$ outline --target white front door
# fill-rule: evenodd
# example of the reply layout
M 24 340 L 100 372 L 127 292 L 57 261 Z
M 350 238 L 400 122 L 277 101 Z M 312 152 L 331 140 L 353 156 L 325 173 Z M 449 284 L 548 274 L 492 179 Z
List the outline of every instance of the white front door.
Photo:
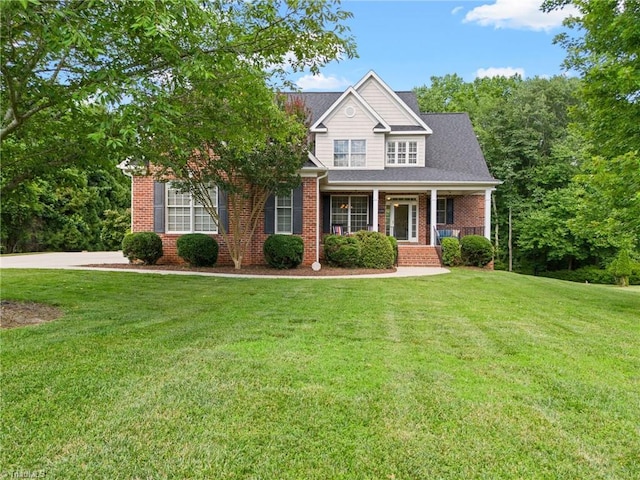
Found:
M 417 198 L 411 197 L 387 197 L 386 208 L 386 231 L 387 235 L 393 236 L 399 241 L 417 242 L 418 238 L 417 234 L 418 230 L 418 205 Z

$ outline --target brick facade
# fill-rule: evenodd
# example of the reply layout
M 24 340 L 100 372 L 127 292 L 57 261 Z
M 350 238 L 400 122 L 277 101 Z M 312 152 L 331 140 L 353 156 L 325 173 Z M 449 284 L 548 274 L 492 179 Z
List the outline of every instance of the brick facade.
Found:
M 153 206 L 154 180 L 153 176 L 133 176 L 133 188 L 132 232 L 154 231 L 154 210 Z M 315 178 L 304 177 L 303 182 L 303 230 L 301 236 L 304 243 L 304 250 L 303 265 L 310 265 L 315 261 L 316 251 L 316 234 L 315 229 L 316 217 L 317 183 Z M 264 215 L 260 215 L 254 235 L 243 259 L 243 265 L 264 265 L 263 244 L 268 236 L 265 232 Z M 168 264 L 183 263 L 182 259 L 178 257 L 176 244 L 177 240 L 182 234 L 173 234 L 158 232 L 163 242 L 163 257 L 159 260 L 158 264 Z M 234 265 L 222 235 L 218 234 L 212 234 L 220 246 L 217 265 Z M 249 212 L 243 212 L 242 219 L 246 219 Z

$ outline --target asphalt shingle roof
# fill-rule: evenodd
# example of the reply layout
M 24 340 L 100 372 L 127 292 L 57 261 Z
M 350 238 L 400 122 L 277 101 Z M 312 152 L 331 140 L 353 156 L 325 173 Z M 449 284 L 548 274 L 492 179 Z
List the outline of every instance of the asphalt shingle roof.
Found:
M 415 92 L 396 92 L 402 101 L 421 118 L 434 133 L 426 136 L 426 154 L 425 167 L 389 167 L 382 170 L 329 170 L 328 183 L 356 182 L 496 182 L 489 171 L 468 115 L 464 113 L 420 113 Z M 287 94 L 304 101 L 310 111 L 312 125 L 344 92 L 303 92 Z M 391 130 L 398 131 L 420 128 L 405 126 L 393 126 Z

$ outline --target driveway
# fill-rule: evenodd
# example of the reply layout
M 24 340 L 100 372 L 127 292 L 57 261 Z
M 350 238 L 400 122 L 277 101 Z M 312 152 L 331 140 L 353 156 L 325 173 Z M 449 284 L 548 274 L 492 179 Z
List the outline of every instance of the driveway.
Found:
M 121 251 L 115 252 L 68 252 L 40 253 L 9 255 L 4 255 L 0 256 L 0 268 L 44 268 L 51 269 L 72 268 L 90 264 L 103 264 L 128 263 L 128 259 L 124 257 Z
M 118 263 L 127 264 L 129 260 L 123 256 L 121 251 L 116 252 L 66 252 L 0 255 L 0 269 L 8 268 L 63 269 L 88 269 L 84 265 L 114 264 Z M 162 270 L 127 270 L 143 273 L 172 274 L 230 277 L 254 278 L 294 278 L 298 279 L 307 278 L 323 279 L 338 278 L 342 279 L 355 278 L 409 277 L 435 275 L 449 273 L 449 269 L 433 267 L 398 267 L 396 272 L 392 273 L 358 275 L 348 276 L 303 276 L 289 277 L 281 275 L 240 275 L 216 273 Z M 120 269 L 98 268 L 90 269 L 124 272 Z

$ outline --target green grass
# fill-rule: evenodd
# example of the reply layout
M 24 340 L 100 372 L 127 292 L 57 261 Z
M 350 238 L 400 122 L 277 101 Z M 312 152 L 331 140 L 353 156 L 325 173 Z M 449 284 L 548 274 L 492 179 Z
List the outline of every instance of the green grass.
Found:
M 2 380 L 0 477 L 18 472 L 46 472 L 46 478 L 165 479 L 232 478 L 263 479 L 346 479 L 509 478 L 626 479 L 640 478 L 640 292 L 611 287 L 578 284 L 498 272 L 458 270 L 449 275 L 408 279 L 281 280 L 235 279 L 102 272 L 2 270 L 2 298 L 52 303 L 66 313 L 56 322 L 2 332 Z

